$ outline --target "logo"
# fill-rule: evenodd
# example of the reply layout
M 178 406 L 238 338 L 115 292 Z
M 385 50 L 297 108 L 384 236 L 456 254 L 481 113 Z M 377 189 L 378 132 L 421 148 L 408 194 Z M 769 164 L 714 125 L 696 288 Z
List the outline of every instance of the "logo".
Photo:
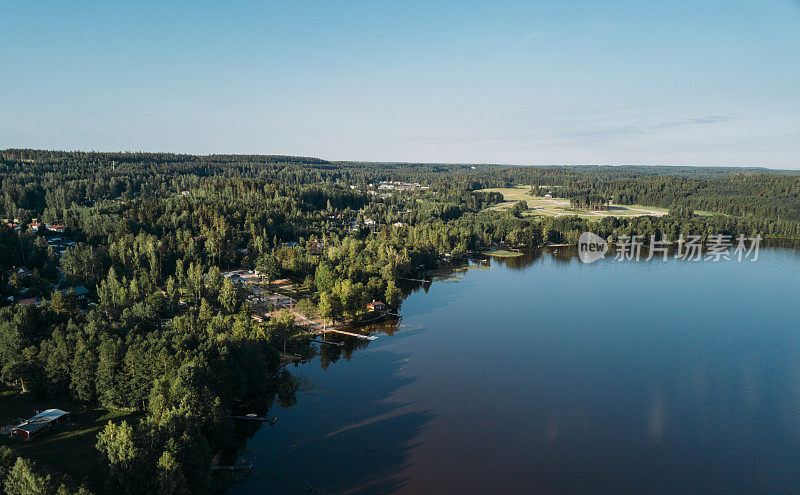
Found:
M 578 251 L 581 261 L 585 263 L 591 263 L 603 258 L 609 249 L 607 241 L 601 237 L 591 232 L 585 232 L 580 235 L 578 246 Z

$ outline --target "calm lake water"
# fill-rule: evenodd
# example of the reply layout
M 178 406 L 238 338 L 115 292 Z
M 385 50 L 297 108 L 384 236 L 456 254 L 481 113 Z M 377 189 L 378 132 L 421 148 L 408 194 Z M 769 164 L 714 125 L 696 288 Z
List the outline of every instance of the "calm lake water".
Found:
M 544 253 L 505 261 L 491 260 L 491 269 L 470 270 L 457 280 L 435 282 L 427 289 L 411 293 L 402 304 L 403 318 L 392 335 L 377 333 L 381 338 L 334 362 L 318 358 L 289 370 L 302 384 L 293 408 L 272 407 L 268 413 L 280 416 L 275 426 L 264 425 L 249 440 L 241 458 L 255 466 L 252 474 L 228 492 L 235 494 L 314 492 L 335 493 L 798 493 L 800 484 L 800 255 L 789 249 L 762 249 L 758 262 L 617 262 L 610 258 L 588 265 L 568 255 Z

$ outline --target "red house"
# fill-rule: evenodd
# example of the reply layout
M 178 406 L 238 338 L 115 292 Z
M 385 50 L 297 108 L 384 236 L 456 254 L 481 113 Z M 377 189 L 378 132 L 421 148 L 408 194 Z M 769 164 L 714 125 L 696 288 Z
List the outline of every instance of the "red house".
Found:
M 368 310 L 373 311 L 387 311 L 388 309 L 387 305 L 380 301 L 377 301 L 373 300 L 372 302 L 367 305 Z
M 21 438 L 28 440 L 66 421 L 69 417 L 69 413 L 59 409 L 48 409 L 34 416 L 18 425 L 11 428 L 11 437 Z

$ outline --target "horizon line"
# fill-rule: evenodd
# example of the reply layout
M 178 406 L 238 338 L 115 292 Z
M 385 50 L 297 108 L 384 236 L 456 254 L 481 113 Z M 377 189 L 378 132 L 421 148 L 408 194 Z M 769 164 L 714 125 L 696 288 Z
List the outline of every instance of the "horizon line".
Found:
M 79 149 L 67 150 L 36 148 L 13 148 L 0 149 L 0 153 L 19 151 L 29 151 L 63 153 L 104 154 L 138 154 L 149 155 L 164 154 L 180 156 L 207 157 L 219 156 L 282 157 L 302 158 L 320 160 L 332 163 L 352 163 L 375 164 L 404 165 L 444 165 L 477 166 L 524 167 L 639 167 L 666 168 L 728 169 L 753 170 L 766 170 L 788 172 L 800 172 L 800 169 L 775 168 L 770 166 L 742 165 L 691 165 L 677 164 L 597 163 L 554 163 L 544 164 L 522 163 L 476 162 L 451 162 L 372 160 L 330 159 L 307 155 L 299 155 L 280 153 L 192 153 L 169 151 L 113 151 L 83 150 Z

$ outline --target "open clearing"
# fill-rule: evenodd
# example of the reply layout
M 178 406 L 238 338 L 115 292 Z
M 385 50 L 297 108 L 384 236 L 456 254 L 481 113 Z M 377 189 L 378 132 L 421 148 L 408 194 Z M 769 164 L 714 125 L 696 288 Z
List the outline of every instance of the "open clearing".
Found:
M 500 249 L 496 250 L 489 250 L 484 253 L 489 256 L 502 257 L 515 257 L 522 256 L 524 253 L 514 251 L 510 251 Z
M 590 211 L 571 207 L 568 198 L 549 198 L 533 196 L 528 193 L 532 186 L 517 186 L 513 188 L 499 188 L 481 189 L 480 192 L 498 192 L 502 194 L 505 202 L 486 208 L 491 211 L 502 211 L 510 208 L 519 201 L 526 201 L 529 209 L 522 214 L 526 216 L 551 216 L 556 217 L 574 215 L 588 219 L 599 219 L 610 216 L 616 217 L 631 216 L 663 216 L 669 212 L 666 208 L 651 207 L 638 205 L 619 205 L 611 204 L 608 210 Z
M 129 422 L 135 422 L 140 414 L 123 411 L 81 406 L 67 401 L 38 399 L 14 392 L 5 392 L 0 397 L 0 421 L 4 425 L 17 423 L 19 419 L 26 419 L 34 415 L 36 410 L 40 411 L 51 408 L 58 408 L 70 412 L 70 421 L 29 441 L 4 438 L 0 443 L 14 449 L 18 455 L 41 463 L 69 475 L 78 483 L 86 481 L 92 489 L 99 491 L 102 487 L 103 471 L 99 453 L 95 447 L 97 440 L 97 435 L 110 419 L 115 422 L 125 419 Z

